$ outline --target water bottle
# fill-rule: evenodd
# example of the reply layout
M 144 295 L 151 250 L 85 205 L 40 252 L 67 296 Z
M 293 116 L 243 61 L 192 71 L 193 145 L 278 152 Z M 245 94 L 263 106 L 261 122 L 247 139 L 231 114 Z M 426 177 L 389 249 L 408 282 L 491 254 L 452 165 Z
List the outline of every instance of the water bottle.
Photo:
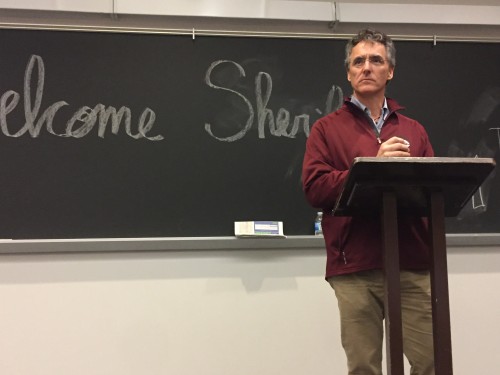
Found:
M 321 225 L 323 213 L 321 212 L 317 212 L 317 215 L 315 219 L 314 226 L 314 231 L 315 235 L 320 236 L 323 234 Z

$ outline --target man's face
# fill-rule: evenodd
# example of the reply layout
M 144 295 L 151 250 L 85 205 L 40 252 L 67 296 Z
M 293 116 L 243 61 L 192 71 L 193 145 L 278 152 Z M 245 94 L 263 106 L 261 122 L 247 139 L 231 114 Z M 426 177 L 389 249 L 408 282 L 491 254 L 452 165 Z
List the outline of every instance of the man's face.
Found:
M 351 84 L 357 97 L 369 96 L 385 92 L 386 81 L 393 78 L 394 68 L 389 66 L 387 59 L 386 50 L 384 44 L 369 41 L 365 41 L 357 44 L 352 50 L 349 63 L 349 67 L 347 73 L 347 77 Z

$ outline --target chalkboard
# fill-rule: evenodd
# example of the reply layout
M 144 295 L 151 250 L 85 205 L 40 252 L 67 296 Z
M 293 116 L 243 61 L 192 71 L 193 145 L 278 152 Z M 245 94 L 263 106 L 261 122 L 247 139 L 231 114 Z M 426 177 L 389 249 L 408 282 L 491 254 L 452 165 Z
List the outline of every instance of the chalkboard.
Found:
M 305 143 L 314 120 L 338 107 L 343 96 L 351 93 L 343 66 L 345 40 L 196 36 L 120 33 L 2 29 L 0 36 L 0 237 L 5 238 L 91 238 L 233 236 L 233 222 L 243 220 L 281 220 L 287 235 L 312 235 L 315 212 L 305 201 L 299 180 Z M 398 61 L 394 81 L 388 86 L 388 94 L 407 107 L 406 113 L 425 125 L 438 156 L 463 156 L 498 157 L 500 138 L 500 48 L 499 44 L 446 42 L 435 45 L 431 42 L 397 41 Z M 500 232 L 500 178 L 493 174 L 459 217 L 447 223 L 449 232 Z

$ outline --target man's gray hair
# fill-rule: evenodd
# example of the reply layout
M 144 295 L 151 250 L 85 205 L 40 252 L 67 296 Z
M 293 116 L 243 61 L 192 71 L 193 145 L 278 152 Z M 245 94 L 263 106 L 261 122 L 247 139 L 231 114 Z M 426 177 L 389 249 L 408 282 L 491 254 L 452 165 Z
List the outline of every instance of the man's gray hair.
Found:
M 382 32 L 370 29 L 363 29 L 348 42 L 345 49 L 345 66 L 347 70 L 349 69 L 350 59 L 352 50 L 358 43 L 366 41 L 370 41 L 376 43 L 380 43 L 385 46 L 386 50 L 387 57 L 389 65 L 393 68 L 396 66 L 396 50 L 393 42 L 391 38 Z

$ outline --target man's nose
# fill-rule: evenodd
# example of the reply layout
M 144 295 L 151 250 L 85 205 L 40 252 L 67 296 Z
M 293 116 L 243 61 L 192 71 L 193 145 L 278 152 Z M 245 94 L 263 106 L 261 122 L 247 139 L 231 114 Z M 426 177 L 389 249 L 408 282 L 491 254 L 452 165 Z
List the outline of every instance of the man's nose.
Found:
M 371 70 L 372 62 L 371 64 L 370 59 L 366 58 L 363 63 L 362 68 L 364 70 Z
M 362 72 L 366 74 L 371 72 L 372 68 L 372 64 L 370 63 L 368 59 L 363 63 L 362 68 Z

